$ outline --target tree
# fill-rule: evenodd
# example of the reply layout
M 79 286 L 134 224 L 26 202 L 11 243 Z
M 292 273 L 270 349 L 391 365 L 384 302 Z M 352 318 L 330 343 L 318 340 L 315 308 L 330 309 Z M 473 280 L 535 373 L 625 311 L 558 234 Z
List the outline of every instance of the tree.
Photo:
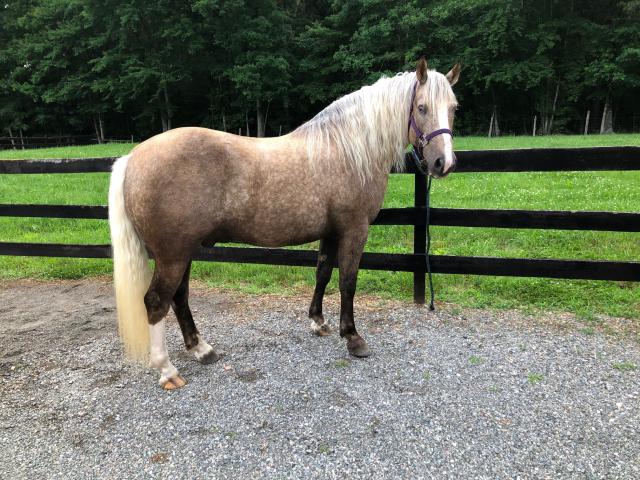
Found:
M 426 55 L 432 68 L 444 71 L 460 60 L 463 66 L 462 81 L 455 87 L 461 106 L 455 128 L 460 133 L 498 132 L 514 133 L 531 132 L 533 116 L 539 119 L 542 133 L 582 131 L 587 110 L 604 131 L 637 128 L 640 108 L 640 0 L 407 0 L 399 3 L 386 0 L 195 0 L 191 2 L 125 0 L 8 0 L 0 12 L 0 130 L 9 132 L 76 133 L 95 132 L 97 139 L 134 133 L 142 138 L 179 125 L 197 125 L 260 136 L 285 131 L 303 122 L 336 98 L 374 81 L 381 75 L 411 69 L 419 56 Z
M 231 81 L 235 91 L 245 100 L 244 106 L 246 110 L 255 105 L 257 137 L 264 136 L 269 108 L 275 99 L 284 100 L 291 86 L 290 62 L 291 56 L 288 50 L 292 36 L 290 21 L 286 11 L 273 0 L 261 0 L 253 1 L 249 4 L 242 0 L 232 1 L 202 0 L 195 4 L 194 9 L 207 19 L 210 36 L 210 47 L 223 50 L 223 56 L 228 62 L 220 68 L 212 69 L 218 76 L 222 75 Z M 244 28 L 236 28 L 240 24 Z

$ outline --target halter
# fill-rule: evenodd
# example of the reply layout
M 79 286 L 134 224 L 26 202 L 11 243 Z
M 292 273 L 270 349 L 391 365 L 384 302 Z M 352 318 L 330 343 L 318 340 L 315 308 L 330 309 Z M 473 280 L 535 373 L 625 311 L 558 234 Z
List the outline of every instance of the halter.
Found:
M 427 134 L 421 131 L 417 124 L 413 115 L 413 106 L 418 84 L 418 80 L 414 85 L 413 91 L 410 104 L 409 115 L 409 128 L 413 129 L 419 143 L 420 147 L 418 150 L 417 146 L 412 144 L 413 148 L 411 152 L 412 156 L 417 167 L 423 174 L 427 174 L 423 169 L 423 150 L 425 146 L 429 144 L 432 139 L 438 136 L 446 133 L 453 137 L 453 134 L 451 130 L 447 128 L 439 129 L 431 132 Z
M 429 144 L 432 139 L 440 135 L 447 133 L 452 136 L 454 135 L 450 129 L 439 129 L 427 134 L 421 131 L 416 122 L 413 116 L 413 105 L 415 98 L 418 82 L 416 80 L 412 95 L 409 112 L 409 126 L 414 132 L 420 145 L 420 149 L 416 148 L 412 143 L 411 155 L 415 163 L 417 169 L 427 178 L 426 199 L 425 210 L 426 208 L 426 234 L 425 265 L 429 283 L 430 295 L 430 303 L 429 308 L 431 311 L 435 310 L 434 301 L 434 292 L 430 262 L 430 255 L 431 237 L 429 229 L 430 221 L 430 196 L 431 182 L 432 178 L 424 168 L 423 155 L 423 150 L 425 146 Z

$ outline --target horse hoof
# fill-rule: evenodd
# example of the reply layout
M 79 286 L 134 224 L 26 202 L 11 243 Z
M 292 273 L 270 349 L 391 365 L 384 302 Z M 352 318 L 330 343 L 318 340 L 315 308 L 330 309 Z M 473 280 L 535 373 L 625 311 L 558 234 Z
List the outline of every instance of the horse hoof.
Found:
M 174 376 L 163 381 L 161 381 L 161 385 L 164 390 L 175 390 L 183 387 L 186 385 L 186 381 L 179 375 Z
M 313 333 L 317 336 L 327 336 L 331 334 L 331 329 L 329 325 L 325 322 L 324 323 L 320 325 L 314 320 L 311 324 L 311 329 Z
M 212 349 L 201 357 L 199 359 L 198 357 L 198 362 L 205 365 L 214 363 L 220 359 L 219 355 Z
M 358 335 L 356 335 L 348 339 L 347 344 L 347 348 L 349 353 L 353 356 L 360 358 L 365 358 L 370 356 L 371 352 L 366 342 L 363 338 Z

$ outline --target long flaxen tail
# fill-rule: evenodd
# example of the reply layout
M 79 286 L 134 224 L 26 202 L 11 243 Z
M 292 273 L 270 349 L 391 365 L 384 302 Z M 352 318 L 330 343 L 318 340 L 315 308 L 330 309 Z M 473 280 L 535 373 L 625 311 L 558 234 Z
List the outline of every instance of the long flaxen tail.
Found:
M 148 261 L 148 255 L 145 248 L 125 210 L 124 193 L 124 182 L 129 156 L 125 156 L 118 159 L 113 166 L 109 190 L 109 219 L 113 255 L 114 279 L 117 313 L 120 335 L 126 355 L 133 360 L 144 362 L 148 359 L 149 351 L 149 332 L 146 308 L 144 302 L 144 298 L 150 283 L 151 276 Z

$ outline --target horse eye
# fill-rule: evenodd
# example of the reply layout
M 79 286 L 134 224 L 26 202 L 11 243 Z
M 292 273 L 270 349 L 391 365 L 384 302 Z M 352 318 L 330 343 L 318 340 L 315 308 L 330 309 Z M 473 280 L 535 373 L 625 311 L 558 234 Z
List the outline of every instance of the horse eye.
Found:
M 419 112 L 423 114 L 425 113 L 426 109 L 424 105 L 420 104 L 418 107 Z

